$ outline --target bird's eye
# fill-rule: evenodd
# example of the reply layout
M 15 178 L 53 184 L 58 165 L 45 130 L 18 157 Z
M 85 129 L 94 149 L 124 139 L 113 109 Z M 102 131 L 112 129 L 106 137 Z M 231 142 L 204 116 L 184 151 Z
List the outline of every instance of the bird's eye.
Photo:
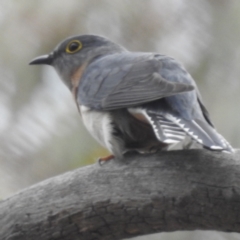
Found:
M 71 54 L 75 53 L 81 49 L 82 47 L 82 43 L 80 41 L 76 40 L 71 40 L 73 41 L 69 42 L 66 48 L 66 52 Z

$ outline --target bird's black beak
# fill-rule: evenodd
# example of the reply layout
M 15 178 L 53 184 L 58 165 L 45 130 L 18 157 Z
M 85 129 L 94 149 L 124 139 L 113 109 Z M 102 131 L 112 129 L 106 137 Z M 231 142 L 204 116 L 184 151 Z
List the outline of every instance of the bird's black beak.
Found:
M 29 64 L 29 65 L 33 65 L 42 64 L 52 65 L 53 59 L 53 55 L 51 54 L 47 55 L 45 55 L 34 58 Z

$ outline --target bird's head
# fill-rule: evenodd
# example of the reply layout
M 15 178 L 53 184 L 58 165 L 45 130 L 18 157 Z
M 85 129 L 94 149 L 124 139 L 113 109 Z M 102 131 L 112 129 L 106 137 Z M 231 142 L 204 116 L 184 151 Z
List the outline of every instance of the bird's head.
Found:
M 67 38 L 55 47 L 53 51 L 46 55 L 40 56 L 34 59 L 29 63 L 30 65 L 41 64 L 45 64 L 53 66 L 61 78 L 67 85 L 69 87 L 71 87 L 71 78 L 79 68 L 85 64 L 87 65 L 95 59 L 102 56 L 124 51 L 126 50 L 119 45 L 103 37 L 98 36 L 94 35 L 80 35 Z

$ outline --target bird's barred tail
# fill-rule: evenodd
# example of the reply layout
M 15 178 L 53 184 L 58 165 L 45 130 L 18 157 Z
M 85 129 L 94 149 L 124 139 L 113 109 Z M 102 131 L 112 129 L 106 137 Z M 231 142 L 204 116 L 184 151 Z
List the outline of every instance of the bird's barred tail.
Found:
M 233 152 L 233 149 L 229 143 L 211 126 L 206 122 L 202 120 L 196 119 L 189 121 L 177 117 L 170 114 L 164 114 L 164 116 L 160 114 L 156 114 L 155 112 L 147 111 L 146 110 L 145 115 L 152 126 L 157 138 L 162 142 L 169 144 L 177 143 L 183 140 L 188 136 L 189 136 L 197 142 L 207 148 L 214 150 L 218 150 L 222 151 Z

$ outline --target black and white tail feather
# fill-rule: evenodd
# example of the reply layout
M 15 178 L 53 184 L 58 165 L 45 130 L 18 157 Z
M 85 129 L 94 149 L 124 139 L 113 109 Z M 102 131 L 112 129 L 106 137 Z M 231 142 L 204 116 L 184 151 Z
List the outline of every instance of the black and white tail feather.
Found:
M 198 119 L 194 119 L 190 121 L 184 119 L 173 115 L 168 113 L 163 115 L 157 113 L 142 109 L 141 111 L 145 116 L 148 120 L 152 127 L 158 140 L 167 144 L 176 144 L 183 141 L 187 138 L 189 138 L 206 148 L 213 150 L 217 150 L 229 152 L 233 152 L 233 149 L 229 143 L 211 126 L 208 123 Z

